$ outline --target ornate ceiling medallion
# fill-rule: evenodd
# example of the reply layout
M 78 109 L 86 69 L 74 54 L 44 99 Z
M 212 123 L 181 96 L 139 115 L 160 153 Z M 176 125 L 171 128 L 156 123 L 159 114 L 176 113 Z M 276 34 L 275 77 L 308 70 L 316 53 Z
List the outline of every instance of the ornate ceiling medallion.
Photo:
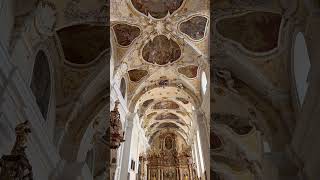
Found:
M 115 34 L 116 38 L 118 44 L 122 46 L 128 46 L 139 36 L 141 31 L 140 30 L 137 26 L 130 25 L 126 24 L 117 24 L 113 26 L 113 30 Z
M 198 66 L 192 65 L 188 65 L 190 66 L 186 66 L 184 67 L 178 68 L 178 72 L 184 75 L 189 78 L 193 78 L 197 77 L 198 71 Z
M 129 70 L 128 72 L 130 80 L 134 82 L 138 82 L 149 73 L 147 72 L 149 71 L 137 69 L 132 69 L 134 70 Z
M 194 16 L 186 21 L 182 22 L 179 26 L 180 31 L 185 34 L 190 38 L 197 41 L 201 40 L 205 37 L 207 24 L 208 24 L 208 20 L 206 17 L 200 16 Z
M 171 39 L 169 39 L 165 36 L 163 35 L 159 35 L 154 38 L 154 39 L 150 41 L 143 47 L 142 54 L 144 60 L 150 63 L 161 65 L 165 65 L 169 63 L 172 63 L 178 60 L 181 56 L 181 49 L 177 43 Z
M 225 18 L 219 21 L 216 26 L 218 33 L 224 37 L 233 41 L 241 45 L 247 50 L 253 52 L 262 53 L 270 51 L 274 49 L 278 46 L 278 40 L 282 19 L 282 15 L 269 12 L 252 12 L 240 16 L 232 17 Z
M 178 109 L 179 107 L 180 106 L 176 103 L 172 101 L 164 101 L 156 103 L 153 107 L 153 109 Z
M 182 7 L 183 1 L 184 0 L 131 0 L 133 6 L 136 10 L 145 15 L 148 16 L 149 14 L 153 17 L 159 19 L 166 17 L 168 14 L 172 14 L 176 11 L 181 7 Z

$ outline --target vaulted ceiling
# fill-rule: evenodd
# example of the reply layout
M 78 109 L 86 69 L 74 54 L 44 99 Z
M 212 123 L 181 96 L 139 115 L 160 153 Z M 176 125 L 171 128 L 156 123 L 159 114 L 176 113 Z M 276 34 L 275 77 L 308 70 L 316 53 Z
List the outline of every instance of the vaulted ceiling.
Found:
M 192 114 L 193 108 L 199 108 L 203 99 L 203 94 L 201 91 L 201 75 L 203 72 L 209 75 L 208 51 L 209 35 L 209 6 L 208 1 L 203 0 L 199 2 L 184 0 L 157 1 L 135 0 L 121 1 L 111 0 L 111 31 L 112 58 L 115 68 L 114 76 L 120 78 L 124 78 L 126 82 L 126 98 L 129 111 L 138 113 L 147 136 L 152 137 L 155 133 L 171 129 L 176 130 L 187 140 L 190 134 L 193 125 L 192 120 Z

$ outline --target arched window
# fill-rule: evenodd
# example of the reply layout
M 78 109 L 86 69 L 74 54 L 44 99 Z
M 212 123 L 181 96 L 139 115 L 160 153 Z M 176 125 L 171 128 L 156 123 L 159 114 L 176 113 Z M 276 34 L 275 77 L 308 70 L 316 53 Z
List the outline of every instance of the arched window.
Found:
M 205 72 L 202 72 L 201 81 L 201 85 L 203 94 L 205 94 L 205 93 L 207 89 L 207 78 Z
M 126 92 L 126 83 L 124 78 L 121 79 L 120 87 L 120 91 L 122 95 L 123 98 L 125 98 Z
M 299 104 L 302 105 L 308 88 L 308 79 L 307 81 L 309 71 L 310 69 L 310 61 L 306 44 L 304 36 L 301 32 L 299 32 L 296 37 L 295 41 L 294 50 L 294 71 L 295 83 L 298 97 L 299 101 Z
M 48 118 L 47 117 L 48 107 L 50 98 L 51 90 L 51 82 L 49 65 L 48 63 L 48 59 L 46 55 L 43 51 L 39 51 L 37 55 L 36 56 L 31 83 L 31 86 L 30 86 L 40 110 L 41 113 L 44 119 Z

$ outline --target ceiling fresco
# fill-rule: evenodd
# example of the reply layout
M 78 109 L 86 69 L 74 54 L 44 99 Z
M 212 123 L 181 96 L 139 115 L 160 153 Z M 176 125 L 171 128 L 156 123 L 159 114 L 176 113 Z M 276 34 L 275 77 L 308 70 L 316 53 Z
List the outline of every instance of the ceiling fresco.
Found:
M 206 25 L 207 27 L 208 20 L 206 17 L 200 16 L 196 16 L 186 21 L 181 23 L 180 26 L 180 31 L 187 35 L 194 40 L 198 40 L 202 39 L 205 35 Z
M 158 120 L 173 119 L 178 119 L 180 118 L 176 115 L 172 113 L 164 113 L 159 115 L 154 119 Z
M 135 8 L 136 9 L 140 12 L 148 16 L 149 14 L 153 17 L 158 19 L 163 18 L 169 14 L 171 14 L 175 12 L 175 11 L 179 9 L 183 3 L 183 0 L 139 0 L 131 0 L 132 3 Z
M 113 29 L 115 33 L 117 41 L 118 44 L 122 46 L 129 46 L 140 34 L 140 30 L 138 27 L 129 25 L 127 24 L 117 24 L 113 26 Z
M 153 107 L 153 109 L 178 109 L 179 107 L 180 106 L 176 103 L 172 101 L 163 101 L 156 103 Z
M 138 82 L 139 81 L 148 74 L 148 71 L 144 70 L 136 69 L 132 69 L 134 70 L 129 70 L 128 72 L 130 80 L 134 82 Z
M 198 66 L 192 65 L 188 65 L 190 66 L 186 66 L 184 67 L 178 68 L 178 72 L 184 75 L 189 78 L 195 78 L 197 76 L 198 72 Z
M 179 46 L 174 40 L 170 39 L 169 40 L 166 36 L 160 35 L 158 36 L 157 36 L 152 40 L 147 43 L 144 47 L 142 51 L 142 55 L 144 59 L 145 60 L 150 63 L 161 65 L 163 65 L 177 61 L 180 57 L 182 52 Z

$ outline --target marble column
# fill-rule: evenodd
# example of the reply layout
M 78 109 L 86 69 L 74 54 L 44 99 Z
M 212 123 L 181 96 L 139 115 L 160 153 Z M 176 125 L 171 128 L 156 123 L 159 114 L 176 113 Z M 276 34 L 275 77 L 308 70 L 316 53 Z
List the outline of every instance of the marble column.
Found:
M 127 119 L 127 123 L 125 131 L 125 139 L 124 146 L 122 154 L 122 159 L 120 173 L 120 180 L 127 180 L 128 173 L 130 160 L 130 153 L 132 136 L 134 121 L 135 114 L 133 113 L 131 114 L 129 114 L 126 119 Z

